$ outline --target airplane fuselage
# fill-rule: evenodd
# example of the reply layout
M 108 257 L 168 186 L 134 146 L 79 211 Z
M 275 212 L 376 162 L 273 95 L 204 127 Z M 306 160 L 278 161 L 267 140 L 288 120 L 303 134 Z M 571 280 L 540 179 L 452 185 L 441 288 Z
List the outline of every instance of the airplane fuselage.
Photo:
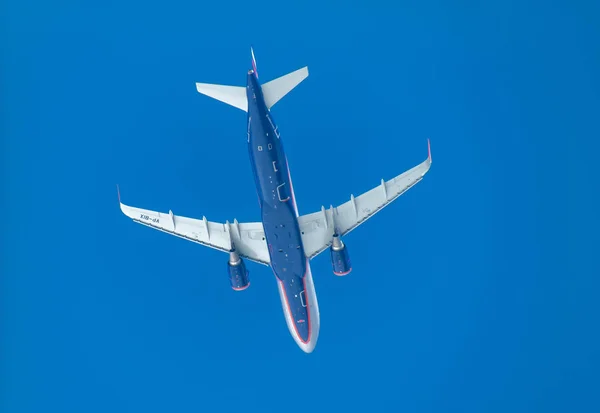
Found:
M 251 47 L 252 68 L 248 73 L 245 87 L 196 82 L 196 90 L 202 94 L 247 112 L 247 144 L 261 212 L 261 222 L 215 222 L 175 215 L 171 210 L 166 213 L 128 206 L 119 201 L 122 212 L 140 224 L 228 253 L 227 268 L 231 289 L 242 292 L 251 285 L 244 259 L 271 266 L 274 274 L 288 328 L 297 345 L 308 354 L 314 350 L 319 336 L 320 324 L 319 308 L 309 260 L 329 248 L 333 273 L 341 277 L 352 271 L 348 251 L 341 238 L 384 208 L 421 180 L 431 165 L 431 151 L 425 161 L 388 181 L 383 180 L 374 188 L 335 207 L 299 216 L 294 190 L 284 147 L 270 109 L 308 76 L 307 66 L 261 84 L 259 83 L 254 52 Z
M 319 331 L 319 310 L 309 262 L 305 255 L 298 220 L 298 212 L 288 165 L 280 135 L 270 112 L 265 103 L 261 87 L 252 69 L 247 75 L 248 127 L 248 148 L 255 180 L 266 241 L 269 248 L 271 266 L 276 278 L 284 313 L 288 327 L 297 344 L 306 352 L 311 352 L 316 344 Z

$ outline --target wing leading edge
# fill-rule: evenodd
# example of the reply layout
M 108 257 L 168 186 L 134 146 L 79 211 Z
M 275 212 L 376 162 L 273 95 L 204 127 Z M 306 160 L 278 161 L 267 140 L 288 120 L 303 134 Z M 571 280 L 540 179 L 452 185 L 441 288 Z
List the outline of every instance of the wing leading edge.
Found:
M 302 232 L 302 239 L 306 256 L 311 259 L 328 248 L 332 243 L 334 232 L 342 236 L 350 232 L 387 206 L 404 193 L 423 179 L 424 175 L 429 171 L 432 162 L 430 144 L 428 139 L 428 156 L 425 161 L 388 181 L 381 180 L 379 185 L 357 197 L 351 196 L 350 200 L 336 207 L 331 206 L 328 210 L 322 207 L 320 211 L 299 217 L 299 225 Z
M 208 221 L 204 216 L 202 220 L 174 215 L 171 211 L 165 213 L 128 206 L 122 203 L 119 196 L 119 201 L 122 212 L 136 222 L 155 229 L 225 252 L 232 251 L 232 242 L 239 255 L 252 261 L 268 266 L 270 262 L 267 244 L 264 239 L 264 231 L 262 223 L 258 222 L 248 223 L 240 223 L 236 220 L 232 223 L 221 223 Z

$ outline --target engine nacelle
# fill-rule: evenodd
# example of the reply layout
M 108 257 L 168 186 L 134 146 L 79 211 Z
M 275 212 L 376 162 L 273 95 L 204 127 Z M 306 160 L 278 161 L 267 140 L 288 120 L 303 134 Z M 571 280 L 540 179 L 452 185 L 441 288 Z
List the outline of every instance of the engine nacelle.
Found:
M 352 269 L 351 263 L 348 250 L 338 235 L 334 235 L 333 239 L 333 243 L 330 248 L 332 265 L 334 274 L 338 276 L 344 276 L 350 273 Z
M 229 278 L 232 289 L 236 291 L 240 291 L 244 290 L 249 287 L 250 283 L 249 278 L 249 273 L 246 268 L 245 264 L 242 258 L 234 251 L 230 251 L 230 257 L 228 263 L 228 268 Z

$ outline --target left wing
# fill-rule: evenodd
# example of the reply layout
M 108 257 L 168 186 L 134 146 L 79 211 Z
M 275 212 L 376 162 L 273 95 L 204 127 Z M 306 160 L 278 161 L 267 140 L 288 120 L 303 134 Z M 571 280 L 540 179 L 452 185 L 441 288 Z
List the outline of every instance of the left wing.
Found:
M 352 196 L 349 201 L 335 208 L 332 206 L 327 210 L 322 206 L 321 211 L 301 216 L 298 219 L 300 228 L 302 232 L 302 239 L 306 256 L 311 259 L 328 248 L 332 243 L 334 232 L 342 236 L 348 233 L 363 223 L 392 202 L 409 189 L 421 181 L 430 168 L 432 162 L 429 141 L 428 142 L 428 158 L 420 164 L 388 181 L 381 180 L 381 184 L 357 197 Z
M 239 223 L 235 219 L 233 224 L 207 221 L 205 217 L 201 220 L 174 215 L 171 211 L 164 213 L 128 206 L 122 203 L 119 199 L 121 209 L 124 214 L 133 219 L 133 221 L 164 232 L 225 252 L 231 251 L 233 243 L 239 255 L 252 261 L 265 265 L 269 265 L 270 261 L 262 223 L 258 222 L 248 223 Z

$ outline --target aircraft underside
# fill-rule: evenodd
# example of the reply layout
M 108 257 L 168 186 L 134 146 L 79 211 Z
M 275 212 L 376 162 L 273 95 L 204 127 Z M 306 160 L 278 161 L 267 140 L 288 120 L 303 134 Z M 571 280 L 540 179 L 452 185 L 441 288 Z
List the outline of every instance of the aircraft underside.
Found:
M 308 76 L 308 69 L 305 67 L 265 83 L 259 83 L 254 55 L 252 51 L 252 69 L 248 72 L 246 86 L 229 86 L 201 83 L 196 84 L 198 92 L 216 99 L 247 112 L 247 144 L 261 210 L 261 222 L 217 222 L 174 215 L 172 211 L 165 213 L 128 206 L 119 201 L 121 210 L 135 222 L 229 254 L 227 265 L 230 284 L 234 291 L 245 291 L 250 285 L 249 273 L 245 263 L 246 259 L 272 268 L 281 300 L 283 313 L 290 333 L 300 348 L 309 354 L 315 348 L 319 334 L 320 318 L 318 303 L 309 260 L 329 248 L 333 274 L 340 276 L 349 274 L 352 268 L 349 252 L 341 238 L 362 224 L 423 179 L 431 164 L 431 151 L 426 160 L 409 170 L 387 181 L 381 180 L 380 184 L 368 191 L 344 203 L 304 215 L 299 215 L 290 172 L 281 137 L 270 110 L 281 99 Z
M 276 125 L 266 106 L 261 89 L 253 72 L 248 74 L 247 90 L 248 100 L 248 120 L 249 126 L 248 147 L 258 193 L 264 231 L 269 250 L 271 267 L 276 277 L 285 318 L 290 332 L 299 346 L 305 351 L 312 351 L 316 343 L 319 327 L 319 312 L 310 266 L 305 254 L 298 222 L 297 208 L 287 161 Z

